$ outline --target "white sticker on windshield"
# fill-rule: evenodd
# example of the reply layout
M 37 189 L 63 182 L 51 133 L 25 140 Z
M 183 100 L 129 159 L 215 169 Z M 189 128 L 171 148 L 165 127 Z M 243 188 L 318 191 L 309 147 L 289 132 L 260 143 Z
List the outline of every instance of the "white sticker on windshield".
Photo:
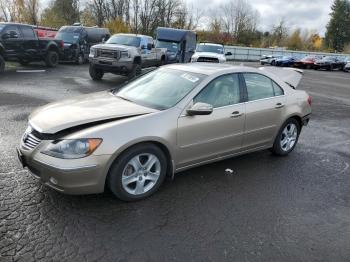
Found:
M 190 81 L 194 83 L 198 81 L 199 79 L 199 78 L 194 76 L 187 73 L 185 73 L 181 75 L 182 78 L 186 78 L 185 79 Z

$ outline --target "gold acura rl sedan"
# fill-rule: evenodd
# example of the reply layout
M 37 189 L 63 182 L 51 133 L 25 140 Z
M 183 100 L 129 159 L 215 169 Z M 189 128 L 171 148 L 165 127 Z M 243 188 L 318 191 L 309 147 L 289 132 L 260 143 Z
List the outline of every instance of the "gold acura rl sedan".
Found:
M 46 185 L 61 192 L 69 194 L 86 194 L 103 192 L 107 187 L 119 198 L 126 201 L 139 200 L 149 196 L 158 190 L 167 175 L 172 176 L 177 172 L 200 165 L 263 149 L 269 149 L 275 154 L 281 156 L 287 155 L 295 148 L 303 125 L 308 123 L 311 112 L 311 98 L 306 92 L 295 90 L 302 77 L 302 71 L 294 69 L 264 68 L 257 69 L 241 66 L 218 64 L 192 63 L 165 66 L 144 75 L 127 84 L 119 90 L 112 90 L 85 95 L 59 102 L 52 103 L 38 109 L 30 115 L 28 127 L 23 136 L 17 152 L 23 167 L 27 167 L 33 175 Z

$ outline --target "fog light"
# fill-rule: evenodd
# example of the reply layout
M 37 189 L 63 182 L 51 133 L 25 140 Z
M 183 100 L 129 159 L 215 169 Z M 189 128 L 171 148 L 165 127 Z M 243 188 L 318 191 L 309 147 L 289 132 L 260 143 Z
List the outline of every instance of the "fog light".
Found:
M 58 182 L 55 178 L 51 177 L 50 178 L 49 180 L 52 184 L 57 185 L 58 183 Z

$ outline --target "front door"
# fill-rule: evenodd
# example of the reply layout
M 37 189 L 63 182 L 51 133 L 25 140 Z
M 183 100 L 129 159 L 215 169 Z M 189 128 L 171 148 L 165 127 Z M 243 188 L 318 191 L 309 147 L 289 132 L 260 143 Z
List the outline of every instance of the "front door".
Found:
M 180 167 L 189 166 L 200 162 L 209 160 L 233 153 L 238 152 L 242 146 L 245 117 L 245 104 L 241 103 L 242 99 L 241 92 L 240 83 L 238 74 L 229 74 L 217 78 L 210 83 L 193 99 L 193 103 L 201 102 L 211 104 L 214 109 L 211 115 L 206 115 L 188 116 L 185 111 L 178 119 L 178 130 L 177 134 L 178 148 L 178 156 L 179 162 L 176 164 Z
M 2 37 L 3 43 L 5 47 L 5 57 L 7 57 L 10 61 L 14 58 L 21 57 L 23 56 L 21 45 L 22 39 L 21 34 L 18 28 L 18 26 L 14 25 L 9 25 L 3 30 L 2 35 Z
M 274 140 L 278 130 L 282 124 L 283 118 L 285 114 L 285 107 L 286 99 L 282 88 L 278 86 L 275 82 L 266 76 L 255 73 L 245 73 L 244 76 L 247 95 L 246 110 L 246 123 L 243 147 L 244 150 L 248 150 L 261 147 L 272 144 Z

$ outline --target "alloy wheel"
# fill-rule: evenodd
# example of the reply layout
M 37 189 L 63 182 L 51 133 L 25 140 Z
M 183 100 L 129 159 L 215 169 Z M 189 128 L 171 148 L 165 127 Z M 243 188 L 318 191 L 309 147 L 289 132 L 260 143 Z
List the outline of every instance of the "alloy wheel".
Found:
M 160 160 L 154 155 L 150 153 L 143 153 L 135 156 L 129 160 L 124 169 L 122 175 L 122 183 L 123 189 L 127 192 L 132 195 L 140 195 L 145 193 L 152 189 L 156 184 L 160 176 L 161 172 L 161 167 Z
M 286 152 L 292 149 L 294 146 L 296 142 L 298 134 L 298 130 L 297 126 L 293 123 L 290 123 L 283 129 L 280 142 L 281 149 Z

